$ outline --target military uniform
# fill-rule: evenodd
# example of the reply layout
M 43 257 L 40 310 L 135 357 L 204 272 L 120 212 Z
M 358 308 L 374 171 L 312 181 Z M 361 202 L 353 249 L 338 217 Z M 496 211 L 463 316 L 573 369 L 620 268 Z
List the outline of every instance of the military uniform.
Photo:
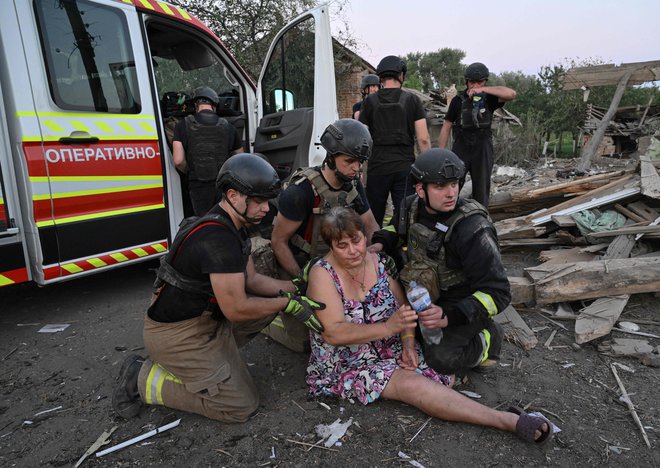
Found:
M 428 213 L 422 200 L 416 194 L 405 199 L 395 215 L 394 223 L 374 235 L 373 243 L 382 243 L 389 254 L 397 257 L 403 266 L 401 277 L 404 285 L 413 280 L 427 288 L 431 294 L 433 302 L 443 308 L 448 320 L 442 341 L 436 345 L 423 342 L 425 359 L 438 372 L 451 374 L 460 370 L 477 366 L 489 359 L 497 359 L 500 352 L 502 337 L 501 327 L 491 319 L 510 303 L 510 286 L 500 256 L 496 232 L 483 206 L 472 200 L 460 199 L 452 212 L 433 214 Z

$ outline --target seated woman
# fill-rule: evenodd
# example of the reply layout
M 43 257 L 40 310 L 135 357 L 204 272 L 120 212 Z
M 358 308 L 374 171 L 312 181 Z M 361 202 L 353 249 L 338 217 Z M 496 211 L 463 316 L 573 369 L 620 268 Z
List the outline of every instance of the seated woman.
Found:
M 344 399 L 356 399 L 363 404 L 372 403 L 380 397 L 401 401 L 418 408 L 431 416 L 450 421 L 460 421 L 515 432 L 525 440 L 543 444 L 552 438 L 552 424 L 544 418 L 530 415 L 515 407 L 506 411 L 498 411 L 477 403 L 452 389 L 454 377 L 439 374 L 425 364 L 419 344 L 413 338 L 418 316 L 410 307 L 401 286 L 387 274 L 383 260 L 376 254 L 368 253 L 364 226 L 359 216 L 350 209 L 338 207 L 332 209 L 323 219 L 320 226 L 321 235 L 331 251 L 313 267 L 309 276 L 308 297 L 326 304 L 326 309 L 317 311 L 317 315 L 324 327 L 323 334 L 311 333 L 311 355 L 306 378 L 312 396 L 335 396 Z

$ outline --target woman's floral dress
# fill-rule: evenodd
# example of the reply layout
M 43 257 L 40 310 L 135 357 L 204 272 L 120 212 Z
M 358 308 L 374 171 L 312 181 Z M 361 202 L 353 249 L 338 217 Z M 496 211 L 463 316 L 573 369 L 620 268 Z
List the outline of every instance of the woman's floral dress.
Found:
M 346 399 L 353 398 L 365 405 L 374 401 L 380 396 L 395 370 L 400 367 L 397 361 L 402 353 L 402 345 L 399 335 L 393 336 L 363 344 L 333 346 L 325 342 L 319 333 L 311 332 L 311 354 L 306 377 L 311 396 L 336 396 Z M 390 288 L 383 260 L 378 263 L 378 278 L 376 284 L 370 289 L 363 302 L 345 298 L 337 273 L 327 261 L 323 259 L 318 264 L 329 272 L 341 297 L 347 322 L 359 324 L 374 323 L 387 320 L 400 306 Z M 419 345 L 416 341 L 416 347 L 419 358 L 418 372 L 431 379 L 449 385 L 449 377 L 435 372 L 425 362 Z

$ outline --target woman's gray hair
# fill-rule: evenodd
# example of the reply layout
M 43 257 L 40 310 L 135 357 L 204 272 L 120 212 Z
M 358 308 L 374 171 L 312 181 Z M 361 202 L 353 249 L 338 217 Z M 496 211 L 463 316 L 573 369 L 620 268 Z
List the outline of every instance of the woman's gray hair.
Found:
M 332 241 L 337 241 L 346 235 L 352 236 L 359 231 L 366 236 L 366 231 L 364 223 L 361 218 L 353 209 L 339 206 L 333 208 L 321 218 L 320 227 L 320 234 L 325 243 L 332 248 Z

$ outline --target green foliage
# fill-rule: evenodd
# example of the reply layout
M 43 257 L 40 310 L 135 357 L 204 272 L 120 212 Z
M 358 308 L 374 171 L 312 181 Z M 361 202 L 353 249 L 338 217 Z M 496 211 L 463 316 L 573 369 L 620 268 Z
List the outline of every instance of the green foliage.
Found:
M 461 62 L 465 56 L 465 52 L 459 49 L 443 48 L 433 52 L 415 52 L 407 54 L 403 59 L 407 62 L 408 72 L 406 76 L 406 86 L 426 92 L 444 86 L 449 86 L 452 84 L 459 84 L 464 81 L 463 74 L 464 67 Z M 422 87 L 417 87 L 420 83 Z
M 173 0 L 172 3 L 179 5 L 194 15 L 207 25 L 220 39 L 250 75 L 256 79 L 259 75 L 264 58 L 275 35 L 289 20 L 317 4 L 314 0 Z

